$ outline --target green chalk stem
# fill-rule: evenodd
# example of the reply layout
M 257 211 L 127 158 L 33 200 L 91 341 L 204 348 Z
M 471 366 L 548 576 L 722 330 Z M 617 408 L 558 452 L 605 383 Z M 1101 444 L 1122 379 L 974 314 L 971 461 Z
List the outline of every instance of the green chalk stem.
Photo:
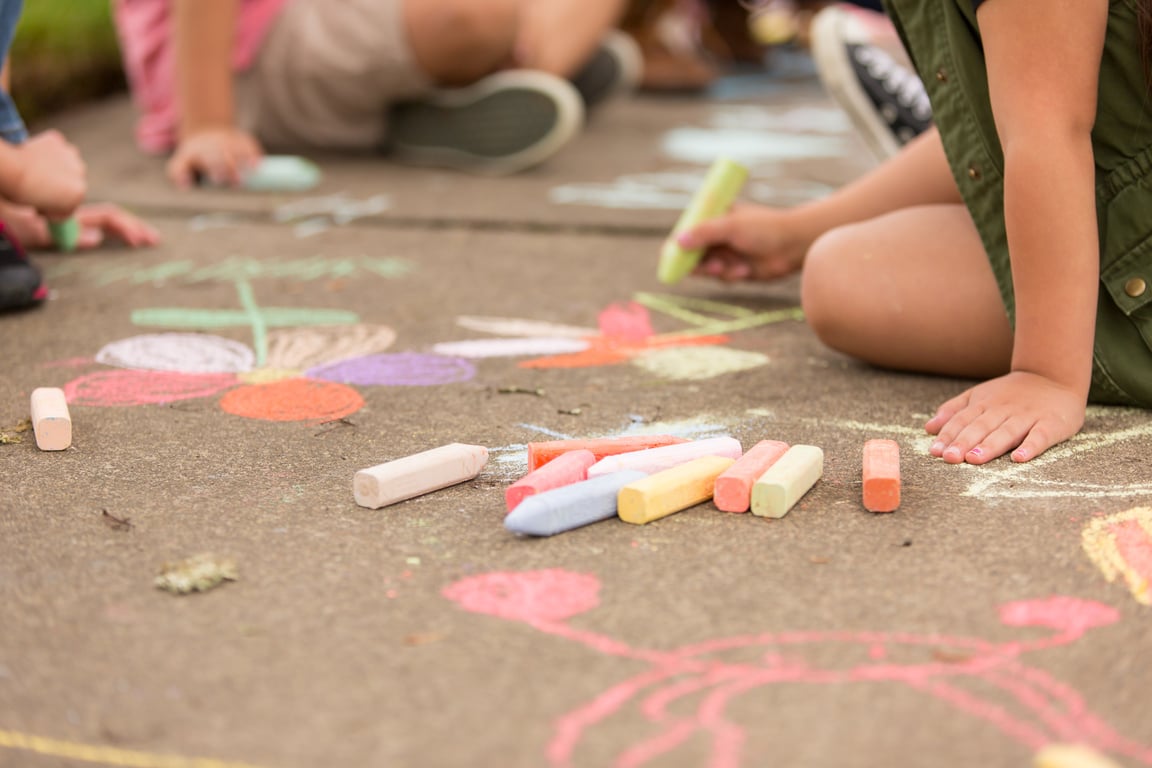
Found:
M 688 250 L 681 247 L 675 240 L 681 233 L 702 222 L 722 215 L 732 204 L 740 192 L 748 176 L 748 169 L 726 158 L 718 158 L 711 167 L 703 183 L 677 222 L 661 250 L 657 277 L 664 284 L 674 284 L 690 273 L 699 262 L 703 254 L 702 248 Z
M 80 225 L 77 219 L 73 217 L 63 220 L 48 220 L 48 226 L 50 237 L 58 250 L 64 252 L 72 252 L 77 248 L 80 232 Z

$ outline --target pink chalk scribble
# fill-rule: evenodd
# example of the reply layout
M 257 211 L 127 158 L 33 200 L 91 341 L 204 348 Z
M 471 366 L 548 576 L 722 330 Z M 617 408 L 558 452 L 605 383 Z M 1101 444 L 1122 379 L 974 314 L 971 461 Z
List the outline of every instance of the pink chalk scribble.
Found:
M 1152 766 L 1152 747 L 1123 738 L 1089 709 L 1080 693 L 1040 669 L 1020 663 L 1021 654 L 1067 645 L 1080 639 L 1088 630 L 1118 621 L 1118 611 L 1100 603 L 1063 596 L 1009 603 L 1000 607 L 1000 621 L 1007 626 L 1045 628 L 1051 633 L 1031 640 L 997 643 L 971 637 L 891 632 L 779 632 L 716 639 L 668 650 L 639 649 L 605 635 L 572 627 L 566 621 L 599 605 L 600 582 L 594 575 L 552 570 L 489 573 L 465 578 L 445 587 L 442 594 L 468 611 L 524 623 L 544 633 L 578 642 L 600 653 L 645 662 L 649 668 L 595 696 L 592 700 L 558 718 L 545 755 L 552 766 L 571 767 L 576 750 L 592 728 L 634 701 L 638 711 L 653 727 L 655 732 L 619 752 L 614 763 L 621 768 L 637 768 L 675 751 L 691 738 L 706 737 L 710 743 L 709 768 L 734 768 L 741 764 L 747 734 L 742 726 L 728 719 L 727 708 L 732 699 L 759 688 L 780 683 L 830 685 L 853 683 L 892 682 L 923 692 L 989 724 L 1033 752 L 1053 742 L 1077 742 Z M 723 653 L 762 649 L 759 662 L 728 662 L 718 657 Z M 698 698 L 696 710 L 688 715 L 674 714 L 670 709 L 691 696 Z M 964 688 L 964 681 L 978 680 L 972 691 Z M 819 656 L 819 663 L 805 657 L 805 650 Z M 830 648 L 839 662 L 828 663 Z

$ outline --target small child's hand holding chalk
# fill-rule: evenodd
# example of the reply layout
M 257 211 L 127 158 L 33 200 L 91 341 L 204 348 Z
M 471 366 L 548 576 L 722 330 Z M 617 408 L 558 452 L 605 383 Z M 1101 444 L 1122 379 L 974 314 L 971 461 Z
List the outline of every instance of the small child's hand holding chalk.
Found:
M 729 212 L 718 217 L 706 220 L 686 229 L 677 235 L 677 241 L 684 249 L 703 249 L 703 257 L 693 273 L 699 276 L 711 277 L 725 281 L 764 280 L 778 279 L 799 271 L 811 241 L 793 212 L 773 209 L 758 205 L 737 205 Z

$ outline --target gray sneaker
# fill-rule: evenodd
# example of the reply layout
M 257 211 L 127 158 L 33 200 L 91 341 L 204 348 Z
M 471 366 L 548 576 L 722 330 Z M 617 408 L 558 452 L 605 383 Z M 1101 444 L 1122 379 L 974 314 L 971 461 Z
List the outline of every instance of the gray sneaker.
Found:
M 556 153 L 575 136 L 583 125 L 584 110 L 580 95 L 568 81 L 543 72 L 527 70 L 508 70 L 491 75 L 463 88 L 437 90 L 418 100 L 395 104 L 389 111 L 389 130 L 384 149 L 403 161 L 415 164 L 451 168 L 489 175 L 507 175 L 538 165 Z
M 571 77 L 571 81 L 583 99 L 586 108 L 591 108 L 615 97 L 625 95 L 635 90 L 641 79 L 643 68 L 643 57 L 639 47 L 631 36 L 621 30 L 613 30 L 606 35 L 592 56 L 576 74 Z

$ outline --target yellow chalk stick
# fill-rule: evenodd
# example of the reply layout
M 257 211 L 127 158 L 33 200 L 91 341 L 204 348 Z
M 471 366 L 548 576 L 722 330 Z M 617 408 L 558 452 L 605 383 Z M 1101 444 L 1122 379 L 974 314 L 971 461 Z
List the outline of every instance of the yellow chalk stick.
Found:
M 1119 768 L 1118 764 L 1089 747 L 1081 744 L 1050 744 L 1041 749 L 1035 756 L 1033 764 L 1034 768 Z
M 722 215 L 733 204 L 748 176 L 748 169 L 726 158 L 717 158 L 711 167 L 702 185 L 680 217 L 661 249 L 657 277 L 664 284 L 674 284 L 690 273 L 699 262 L 703 254 L 703 249 L 683 249 L 676 240 L 680 234 L 702 222 Z
M 784 516 L 823 474 L 823 451 L 818 447 L 807 445 L 794 445 L 753 484 L 751 510 L 755 515 L 779 518 Z
M 623 521 L 635 524 L 644 524 L 701 503 L 712 498 L 716 478 L 736 461 L 728 457 L 706 456 L 656 473 L 622 488 L 618 496 L 618 514 Z
M 64 390 L 47 386 L 33 390 L 30 400 L 31 410 L 31 419 L 38 448 L 43 451 L 55 451 L 64 450 L 71 446 L 72 438 L 72 424 Z

